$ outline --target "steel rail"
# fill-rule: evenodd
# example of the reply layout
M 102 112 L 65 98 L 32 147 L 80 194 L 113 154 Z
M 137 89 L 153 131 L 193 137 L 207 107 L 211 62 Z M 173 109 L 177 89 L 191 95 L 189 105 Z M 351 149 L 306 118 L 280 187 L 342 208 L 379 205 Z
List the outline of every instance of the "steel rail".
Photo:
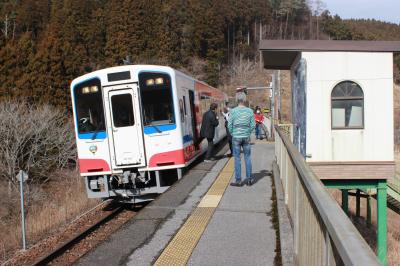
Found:
M 59 257 L 63 254 L 70 248 L 77 244 L 81 240 L 83 239 L 102 225 L 109 221 L 123 210 L 124 210 L 124 206 L 118 206 L 108 214 L 89 227 L 81 231 L 75 235 L 65 242 L 61 244 L 53 250 L 47 254 L 43 256 L 33 263 L 31 265 L 33 266 L 46 265 L 52 261 Z
M 317 211 L 317 215 L 319 216 L 327 230 L 342 261 L 346 265 L 380 265 L 379 261 L 367 243 L 362 237 L 356 228 L 337 203 L 329 194 L 320 180 L 313 172 L 295 146 L 284 133 L 280 130 L 278 126 L 274 126 L 283 142 L 300 180 L 310 198 L 312 203 Z
M 76 244 L 82 239 L 110 220 L 123 210 L 126 208 L 123 205 L 118 207 L 110 213 L 97 222 L 86 229 L 81 231 L 65 242 L 61 244 L 56 248 L 54 250 L 43 256 L 30 265 L 32 266 L 39 266 L 46 265 L 50 262 L 59 257 L 68 249 Z M 111 204 L 117 201 L 110 200 L 106 200 L 87 211 L 74 219 L 73 222 L 100 206 L 108 202 Z M 214 147 L 218 154 L 227 144 L 226 140 L 221 141 Z M 193 165 L 190 166 L 193 167 Z

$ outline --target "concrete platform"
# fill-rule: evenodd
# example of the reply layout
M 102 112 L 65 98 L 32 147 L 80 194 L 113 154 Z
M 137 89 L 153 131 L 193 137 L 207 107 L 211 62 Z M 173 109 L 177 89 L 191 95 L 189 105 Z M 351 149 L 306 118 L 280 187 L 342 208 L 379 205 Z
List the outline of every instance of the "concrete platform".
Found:
M 272 162 L 274 154 L 274 145 L 259 141 L 252 145 L 253 174 L 257 181 L 251 186 L 235 187 L 229 186 L 229 177 L 226 179 L 228 186 L 212 212 L 193 248 L 187 251 L 190 256 L 182 264 L 193 265 L 273 265 L 276 254 L 276 232 L 272 222 L 271 212 L 272 208 Z M 191 214 L 197 212 L 199 203 L 212 185 L 219 180 L 221 171 L 228 171 L 232 177 L 233 167 L 232 161 L 227 164 L 229 158 L 224 157 L 212 164 L 201 163 L 196 166 L 166 192 L 140 212 L 136 217 L 100 246 L 79 261 L 78 265 L 153 265 L 167 248 L 174 236 L 181 233 L 181 227 L 192 218 Z M 242 163 L 243 177 L 245 171 Z
M 185 173 L 182 179 L 178 181 L 164 193 L 138 213 L 134 218 L 96 248 L 87 254 L 78 261 L 75 265 L 96 265 L 100 266 L 121 265 L 126 265 L 129 260 L 129 256 L 136 250 L 155 240 L 160 236 L 163 240 L 159 249 L 155 248 L 147 255 L 142 258 L 143 262 L 137 262 L 137 265 L 150 265 L 151 261 L 161 252 L 174 233 L 180 226 L 203 196 L 217 176 L 228 159 L 224 158 L 215 162 L 211 163 L 196 162 L 189 172 Z M 229 148 L 224 144 L 218 155 L 222 157 Z M 165 231 L 159 230 L 162 228 L 169 229 Z
M 272 145 L 259 142 L 252 146 L 252 159 L 253 175 L 256 179 L 256 183 L 251 186 L 236 187 L 228 186 L 222 198 L 222 199 L 188 262 L 188 265 L 273 265 L 275 256 L 276 240 L 276 233 L 272 223 L 270 214 L 272 206 L 271 196 L 272 192 L 271 178 L 269 174 L 271 170 L 274 150 Z M 242 166 L 242 176 L 245 176 L 245 170 Z

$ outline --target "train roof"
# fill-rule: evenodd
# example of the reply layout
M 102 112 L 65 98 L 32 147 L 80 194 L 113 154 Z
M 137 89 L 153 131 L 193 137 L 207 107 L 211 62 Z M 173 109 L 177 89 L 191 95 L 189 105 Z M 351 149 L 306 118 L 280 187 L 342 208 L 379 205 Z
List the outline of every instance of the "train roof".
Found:
M 217 89 L 203 81 L 201 81 L 191 76 L 173 68 L 168 66 L 156 65 L 147 65 L 139 64 L 137 65 L 127 65 L 110 67 L 94 71 L 83 75 L 74 79 L 71 83 L 71 88 L 77 84 L 93 78 L 97 76 L 101 78 L 103 76 L 107 75 L 105 74 L 110 73 L 128 71 L 132 71 L 132 68 L 138 72 L 146 70 L 153 71 L 161 71 L 166 72 L 171 74 L 180 75 L 193 80 L 206 86 Z
M 102 77 L 109 73 L 128 71 L 132 71 L 132 69 L 136 70 L 139 72 L 143 70 L 164 71 L 162 72 L 172 73 L 176 70 L 168 66 L 150 65 L 125 65 L 121 66 L 117 66 L 105 68 L 88 73 L 74 79 L 71 83 L 71 87 L 75 86 L 76 84 L 92 78 L 97 76 L 101 78 Z

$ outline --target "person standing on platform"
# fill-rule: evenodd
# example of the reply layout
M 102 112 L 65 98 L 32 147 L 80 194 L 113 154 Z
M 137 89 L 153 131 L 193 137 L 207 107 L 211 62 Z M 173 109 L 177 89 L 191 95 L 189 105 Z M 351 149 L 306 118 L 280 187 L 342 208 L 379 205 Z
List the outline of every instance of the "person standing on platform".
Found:
M 228 128 L 228 121 L 230 113 L 230 111 L 228 107 L 224 107 L 222 114 L 223 114 L 225 122 L 225 126 L 228 142 L 230 150 L 230 154 L 228 154 L 228 157 L 231 157 L 233 153 L 232 146 L 232 136 L 229 131 Z
M 235 182 L 230 183 L 233 186 L 243 186 L 241 175 L 241 154 L 240 156 L 241 146 L 243 149 L 244 157 L 246 169 L 246 180 L 247 185 L 251 186 L 254 181 L 252 177 L 251 149 L 250 142 L 250 136 L 255 127 L 255 121 L 252 109 L 249 108 L 244 105 L 246 100 L 246 94 L 242 92 L 236 93 L 236 99 L 238 106 L 230 111 L 230 115 L 228 121 L 228 129 L 232 136 L 233 153 L 235 160 Z
M 200 134 L 202 138 L 206 138 L 208 142 L 208 146 L 204 162 L 210 162 L 214 160 L 212 157 L 213 148 L 214 144 L 213 145 L 213 140 L 215 133 L 215 127 L 217 127 L 219 123 L 217 115 L 216 116 L 217 104 L 215 103 L 211 103 L 210 108 L 208 111 L 203 114 L 203 117 L 201 127 Z
M 260 130 L 262 130 L 262 124 L 264 120 L 264 116 L 261 111 L 260 107 L 257 106 L 254 113 L 254 117 L 255 119 L 256 125 L 255 129 L 256 139 L 262 139 L 260 134 Z

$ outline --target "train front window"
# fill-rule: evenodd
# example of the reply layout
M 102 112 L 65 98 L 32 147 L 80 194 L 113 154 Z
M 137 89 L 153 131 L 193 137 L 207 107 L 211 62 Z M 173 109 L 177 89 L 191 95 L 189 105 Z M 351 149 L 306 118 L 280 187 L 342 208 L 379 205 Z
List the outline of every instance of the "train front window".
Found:
M 170 75 L 158 73 L 149 73 L 139 73 L 139 81 L 142 105 L 144 125 L 154 125 L 175 124 L 175 118 L 174 113 L 171 83 Z
M 103 103 L 100 80 L 96 79 L 91 80 L 75 86 L 74 90 L 76 109 L 76 113 L 78 125 L 78 131 L 80 134 L 89 133 L 94 133 L 102 131 L 105 131 L 104 112 L 103 107 Z

